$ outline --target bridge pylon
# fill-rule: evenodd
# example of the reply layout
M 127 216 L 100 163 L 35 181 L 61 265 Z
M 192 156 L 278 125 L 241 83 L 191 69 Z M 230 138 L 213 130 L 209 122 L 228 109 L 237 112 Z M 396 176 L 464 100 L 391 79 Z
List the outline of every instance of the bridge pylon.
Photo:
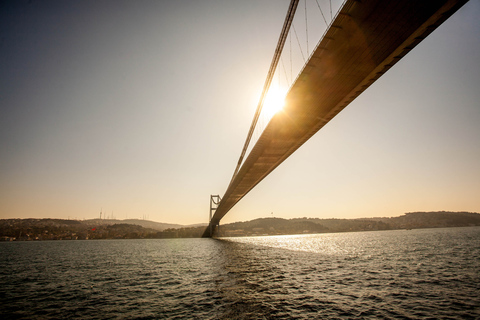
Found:
M 219 227 L 219 223 L 213 224 L 212 222 L 212 218 L 221 201 L 221 197 L 218 195 L 211 195 L 210 198 L 209 222 L 209 225 L 203 236 L 204 237 L 213 237 L 218 231 Z

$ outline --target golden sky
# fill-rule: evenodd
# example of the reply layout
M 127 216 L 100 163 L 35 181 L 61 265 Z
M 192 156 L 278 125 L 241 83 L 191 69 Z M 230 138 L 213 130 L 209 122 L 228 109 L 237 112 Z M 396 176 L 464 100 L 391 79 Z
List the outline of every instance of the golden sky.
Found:
M 86 219 L 99 217 L 100 211 L 118 219 L 147 217 L 154 221 L 185 224 L 207 222 L 210 195 L 225 192 L 247 134 L 281 29 L 289 1 L 193 1 L 61 1 L 39 2 L 19 1 L 1 2 L 0 11 L 0 218 L 23 218 L 36 217 Z M 480 19 L 480 1 L 470 1 L 321 130 L 232 209 L 222 223 L 272 216 L 288 218 L 296 217 L 343 218 L 399 215 L 411 211 L 480 211 Z M 326 27 L 314 1 L 308 0 L 309 53 Z M 298 43 L 287 40 L 284 55 L 292 52 L 293 78 L 302 61 Z M 300 3 L 295 24 L 306 56 L 304 7 Z M 286 55 L 276 78 L 284 86 L 290 80 L 290 57 Z M 329 22 L 328 1 L 320 1 Z M 333 0 L 333 15 L 338 10 L 339 2 Z

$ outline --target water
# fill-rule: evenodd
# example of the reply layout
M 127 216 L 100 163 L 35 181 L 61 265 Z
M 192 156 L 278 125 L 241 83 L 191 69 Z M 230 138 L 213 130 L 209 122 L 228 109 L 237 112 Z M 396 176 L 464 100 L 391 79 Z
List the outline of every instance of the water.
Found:
M 362 319 L 476 319 L 480 318 L 480 227 L 462 228 L 411 230 L 270 237 L 231 238 L 227 240 L 194 239 L 64 241 L 0 243 L 0 314 L 3 319 L 272 319 Z

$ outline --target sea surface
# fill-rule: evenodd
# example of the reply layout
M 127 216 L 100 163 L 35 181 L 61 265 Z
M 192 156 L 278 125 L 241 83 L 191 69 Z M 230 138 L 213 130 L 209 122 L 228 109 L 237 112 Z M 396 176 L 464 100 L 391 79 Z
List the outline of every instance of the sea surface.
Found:
M 208 239 L 108 240 L 72 241 L 18 242 L 0 243 L 0 319 L 7 319 L 466 319 L 480 319 L 480 227 L 428 229 L 283 236 L 232 238 L 218 240 Z

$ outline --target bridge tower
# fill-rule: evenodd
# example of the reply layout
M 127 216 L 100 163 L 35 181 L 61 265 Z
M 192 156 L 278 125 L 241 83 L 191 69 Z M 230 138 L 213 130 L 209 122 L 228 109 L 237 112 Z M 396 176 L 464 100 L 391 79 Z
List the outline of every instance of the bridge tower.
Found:
M 210 238 L 214 233 L 217 228 L 218 231 L 219 225 L 220 224 L 214 225 L 213 225 L 211 221 L 214 213 L 218 207 L 221 201 L 221 199 L 219 195 L 211 195 L 210 200 L 209 222 L 209 224 Z

